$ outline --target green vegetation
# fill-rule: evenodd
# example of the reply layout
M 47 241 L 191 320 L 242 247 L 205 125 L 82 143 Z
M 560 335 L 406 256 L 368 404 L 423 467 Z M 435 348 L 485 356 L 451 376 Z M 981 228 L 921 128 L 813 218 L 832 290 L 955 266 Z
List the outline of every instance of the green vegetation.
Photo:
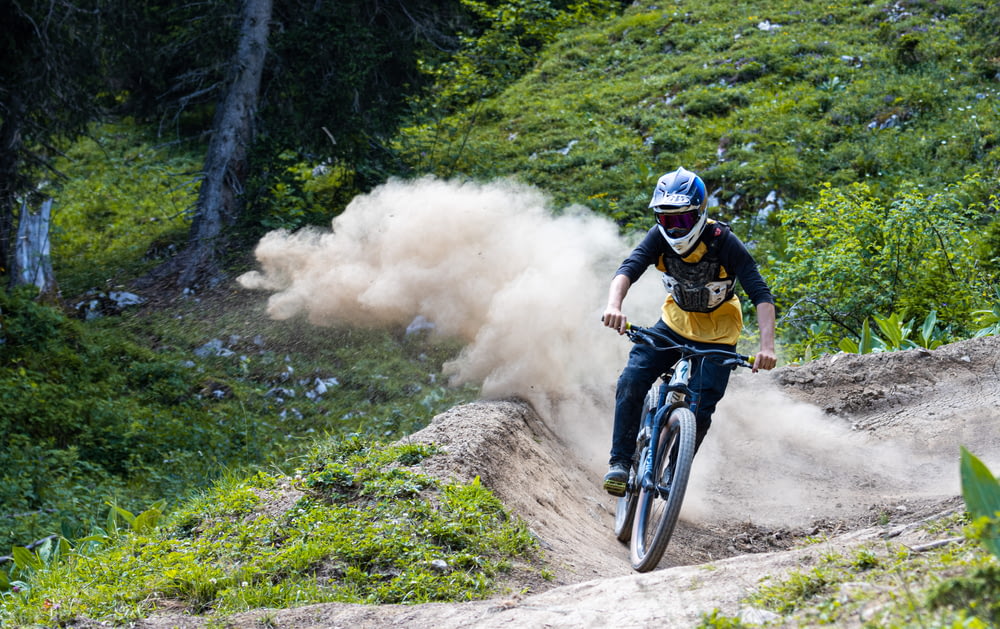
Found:
M 501 94 L 428 125 L 413 127 L 402 134 L 401 146 L 416 156 L 411 162 L 446 177 L 461 173 L 482 179 L 512 173 L 555 193 L 562 202 L 587 203 L 602 212 L 617 203 L 623 222 L 642 221 L 648 191 L 658 174 L 680 162 L 703 174 L 722 202 L 741 196 L 730 218 L 749 219 L 773 189 L 788 202 L 817 195 L 816 185 L 829 180 L 835 187 L 864 179 L 890 195 L 901 183 L 915 183 L 934 172 L 934 182 L 959 181 L 977 167 L 988 173 L 996 162 L 996 88 L 987 81 L 997 70 L 972 53 L 981 36 L 963 43 L 984 13 L 996 10 L 964 1 L 863 6 L 853 3 L 748 2 L 735 5 L 673 1 L 669 3 L 635 2 L 622 16 L 564 33 L 539 59 L 530 73 Z
M 848 555 L 831 553 L 812 569 L 792 572 L 778 581 L 765 576 L 754 592 L 742 603 L 746 606 L 776 614 L 788 626 L 838 626 L 861 621 L 861 626 L 895 628 L 924 627 L 993 627 L 1000 618 L 995 602 L 999 594 L 996 562 L 980 550 L 960 543 L 922 552 L 914 552 L 904 546 L 892 545 L 860 547 Z M 727 616 L 717 611 L 704 615 L 698 627 L 730 629 L 767 626 Z M 959 527 L 938 533 L 960 533 Z
M 207 485 L 223 471 L 268 464 L 280 465 L 310 446 L 317 437 L 359 434 L 382 439 L 401 437 L 423 427 L 435 414 L 475 395 L 473 388 L 447 388 L 440 366 L 461 349 L 455 342 L 390 331 L 315 328 L 301 320 L 277 322 L 266 317 L 262 296 L 239 294 L 187 299 L 163 308 L 139 305 L 117 315 L 80 321 L 70 309 L 118 289 L 169 251 L 181 236 L 196 194 L 191 182 L 194 157 L 152 144 L 140 128 L 124 123 L 95 127 L 91 136 L 71 146 L 57 166 L 66 177 L 54 217 L 53 258 L 60 285 L 69 302 L 66 310 L 37 303 L 31 290 L 0 291 L 0 426 L 7 438 L 0 448 L 0 458 L 8 463 L 0 472 L 0 541 L 23 545 L 57 532 L 70 540 L 86 535 L 103 518 L 109 501 L 133 511 L 163 499 L 173 508 L 187 493 Z
M 659 174 L 682 165 L 701 173 L 709 187 L 714 211 L 752 245 L 766 277 L 775 285 L 781 319 L 781 340 L 789 360 L 837 351 L 844 336 L 859 337 L 863 323 L 878 314 L 922 321 L 934 310 L 943 342 L 966 338 L 976 331 L 975 313 L 990 305 L 991 286 L 997 286 L 997 170 L 1000 165 L 1000 93 L 996 80 L 996 36 L 982 25 L 997 23 L 995 4 L 954 0 L 863 5 L 856 3 L 742 2 L 634 2 L 623 14 L 561 33 L 524 77 L 506 89 L 465 108 L 452 109 L 443 94 L 433 117 L 402 129 L 397 144 L 416 172 L 481 179 L 511 175 L 546 190 L 561 204 L 582 204 L 619 222 L 626 231 L 646 228 L 648 193 Z
M 987 467 L 976 457 L 963 447 L 962 452 L 961 471 L 963 494 L 970 514 L 973 519 L 974 535 L 995 558 L 1000 559 L 1000 484 Z
M 790 306 L 785 319 L 792 338 L 804 338 L 806 343 L 817 343 L 817 337 L 838 338 L 837 333 L 863 337 L 869 318 L 874 318 L 885 336 L 881 349 L 903 349 L 908 332 L 899 319 L 923 316 L 930 336 L 938 319 L 948 325 L 947 339 L 969 338 L 974 332 L 973 310 L 988 298 L 992 278 L 982 275 L 981 258 L 970 236 L 992 212 L 998 199 L 975 178 L 928 193 L 916 188 L 898 192 L 890 205 L 883 204 L 864 183 L 837 190 L 826 184 L 817 201 L 787 208 L 780 214 L 786 235 L 787 259 L 773 265 L 774 289 Z M 877 317 L 880 312 L 894 313 L 887 318 Z M 858 345 L 865 348 L 864 337 Z
M 184 242 L 196 198 L 203 152 L 159 143 L 134 124 L 124 120 L 118 124 L 95 125 L 88 136 L 70 145 L 55 162 L 54 167 L 65 176 L 64 180 L 50 182 L 42 191 L 58 199 L 53 215 L 52 233 L 54 272 L 64 295 L 77 296 L 89 290 L 109 290 L 149 270 L 166 256 L 176 251 Z
M 0 622 L 19 626 L 61 624 L 80 615 L 123 623 L 140 618 L 169 602 L 195 614 L 225 614 L 266 607 L 279 608 L 318 602 L 408 603 L 479 598 L 490 592 L 497 577 L 514 569 L 536 570 L 526 563 L 536 555 L 536 545 L 524 524 L 510 517 L 499 501 L 476 481 L 465 485 L 444 484 L 420 472 L 420 461 L 434 454 L 434 448 L 419 444 L 388 446 L 353 438 L 325 441 L 310 452 L 293 478 L 259 472 L 246 478 L 226 477 L 214 488 L 175 512 L 165 525 L 156 529 L 157 510 L 136 516 L 117 508 L 108 528 L 71 545 L 64 539 L 31 553 L 21 548 L 5 592 Z
M 154 313 L 134 312 L 85 324 L 31 300 L 26 292 L 0 293 L 0 309 L 3 313 L 0 350 L 0 398 L 5 402 L 0 426 L 8 437 L 0 454 L 8 464 L 0 471 L 3 532 L 6 543 L 26 543 L 57 531 L 69 537 L 86 534 L 111 499 L 132 510 L 164 498 L 172 502 L 217 476 L 223 469 L 285 461 L 322 435 L 363 434 L 386 439 L 411 433 L 426 424 L 433 415 L 473 396 L 474 390 L 448 388 L 438 383 L 442 363 L 457 352 L 458 347 L 423 337 L 399 339 L 385 331 L 316 329 L 301 321 L 271 322 L 245 296 L 207 311 L 208 303 L 191 301 Z
M 458 47 L 437 49 L 364 30 L 381 47 L 360 67 L 331 70 L 322 91 L 304 90 L 292 65 L 280 66 L 265 113 L 290 123 L 258 138 L 237 242 L 254 243 L 264 230 L 326 224 L 355 194 L 394 174 L 486 179 L 511 176 L 541 188 L 563 205 L 584 204 L 630 233 L 647 226 L 646 202 L 655 177 L 682 164 L 701 173 L 710 187 L 713 211 L 750 244 L 779 300 L 781 341 L 790 361 L 835 351 L 890 351 L 1000 333 L 1000 88 L 1000 4 L 968 0 L 856 3 L 640 1 L 623 5 L 607 1 L 463 0 L 441 14 L 465 27 Z M 420 429 L 435 414 L 475 395 L 474 389 L 444 386 L 440 366 L 461 349 L 455 342 L 393 330 L 319 329 L 301 320 L 270 321 L 258 300 L 217 290 L 166 305 L 150 302 L 112 316 L 81 321 L 76 304 L 106 297 L 172 254 L 186 240 L 204 148 L 199 142 L 164 141 L 135 119 L 92 125 L 88 138 L 29 147 L 56 177 L 37 189 L 56 198 L 52 239 L 55 270 L 66 305 L 41 304 L 30 291 L 0 291 L 0 461 L 0 538 L 13 552 L 0 566 L 1 622 L 59 625 L 78 615 L 125 623 L 168 599 L 197 614 L 316 601 L 415 602 L 483 597 L 496 586 L 495 577 L 536 552 L 524 528 L 480 484 L 449 486 L 421 473 L 419 463 L 431 449 L 378 445 Z M 996 497 L 981 466 L 963 456 L 963 473 L 978 481 L 981 501 L 966 494 L 972 518 L 965 535 L 985 545 L 958 544 L 924 553 L 871 547 L 761 586 L 752 603 L 810 624 L 836 623 L 869 604 L 880 605 L 879 626 L 986 626 L 997 623 Z M 358 48 L 351 30 L 329 33 L 336 14 L 308 16 L 273 42 L 289 58 L 306 36 L 330 61 Z M 187 9 L 172 16 L 183 32 L 161 31 L 149 40 L 186 42 L 181 59 L 224 54 L 204 32 L 215 20 L 188 20 Z M 212 109 L 202 93 L 177 120 L 179 135 L 205 128 Z M 319 134 L 305 111 L 329 112 L 340 126 Z M 413 110 L 401 133 L 389 137 L 404 102 Z M 403 41 L 424 58 L 388 59 Z M 869 583 L 845 600 L 837 591 L 844 581 Z M 163 94 L 174 87 L 165 68 L 151 83 Z M 703 626 L 744 626 L 716 613 Z M 242 271 L 248 261 L 231 253 L 228 271 Z M 134 111 L 171 117 L 160 107 L 139 104 Z M 938 534 L 956 533 L 964 521 L 939 524 Z M 200 69 L 210 83 L 223 65 Z M 142 24 L 163 26 L 151 10 Z M 319 150 L 334 139 L 334 158 Z

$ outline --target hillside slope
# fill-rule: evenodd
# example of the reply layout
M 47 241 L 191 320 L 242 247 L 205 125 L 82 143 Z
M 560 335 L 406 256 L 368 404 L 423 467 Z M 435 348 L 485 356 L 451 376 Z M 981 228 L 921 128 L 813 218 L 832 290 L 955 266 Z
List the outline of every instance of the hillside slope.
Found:
M 917 548 L 946 536 L 921 525 L 962 511 L 957 475 L 958 445 L 968 445 L 994 469 L 1000 461 L 1000 435 L 992 428 L 1000 418 L 1000 336 L 947 345 L 934 351 L 914 350 L 890 354 L 832 356 L 801 366 L 788 366 L 767 375 L 738 374 L 698 462 L 680 526 L 658 570 L 640 576 L 629 569 L 626 549 L 611 536 L 613 500 L 599 491 L 596 461 L 567 445 L 528 404 L 514 400 L 482 401 L 448 410 L 411 439 L 439 444 L 443 452 L 424 463 L 426 471 L 447 478 L 469 479 L 477 476 L 532 527 L 555 577 L 551 582 L 511 584 L 508 598 L 470 603 L 372 607 L 336 604 L 250 612 L 228 618 L 227 627 L 270 626 L 292 628 L 405 626 L 415 628 L 487 627 L 692 626 L 713 609 L 754 623 L 775 617 L 744 602 L 766 577 L 772 579 L 819 564 L 835 554 L 873 548 L 890 555 L 900 548 Z M 162 614 L 136 625 L 148 629 L 206 626 L 197 618 Z M 852 614 L 849 625 L 878 612 L 876 604 Z
M 997 11 L 987 3 L 956 0 L 870 3 L 751 0 L 738 3 L 639 0 L 620 16 L 566 33 L 544 51 L 532 71 L 497 96 L 479 101 L 439 122 L 407 129 L 400 140 L 416 172 L 448 177 L 468 175 L 481 180 L 511 175 L 551 193 L 559 204 L 580 203 L 624 223 L 639 220 L 657 176 L 682 165 L 703 175 L 722 216 L 733 222 L 755 218 L 758 212 L 816 197 L 823 181 L 839 186 L 865 180 L 888 197 L 904 182 L 956 181 L 973 172 L 990 173 L 999 160 L 995 36 L 988 25 Z

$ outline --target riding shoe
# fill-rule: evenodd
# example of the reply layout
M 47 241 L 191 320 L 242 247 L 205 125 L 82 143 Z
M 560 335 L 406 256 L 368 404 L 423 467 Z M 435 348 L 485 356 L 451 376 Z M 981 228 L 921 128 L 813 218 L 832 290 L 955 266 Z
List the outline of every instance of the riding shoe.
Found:
M 614 463 L 610 465 L 608 473 L 605 476 L 603 482 L 603 488 L 610 494 L 614 496 L 620 497 L 625 495 L 628 478 L 628 469 L 624 464 L 618 463 Z

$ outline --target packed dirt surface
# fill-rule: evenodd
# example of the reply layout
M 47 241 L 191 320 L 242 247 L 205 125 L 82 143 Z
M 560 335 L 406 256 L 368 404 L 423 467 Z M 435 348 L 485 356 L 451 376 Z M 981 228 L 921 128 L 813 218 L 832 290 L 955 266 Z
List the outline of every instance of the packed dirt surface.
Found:
M 991 336 L 927 350 L 865 355 L 837 355 L 763 374 L 736 373 L 694 468 L 681 521 L 657 571 L 635 574 L 628 563 L 628 549 L 613 538 L 614 501 L 599 488 L 604 461 L 581 452 L 574 434 L 556 434 L 530 404 L 517 400 L 483 401 L 449 410 L 410 439 L 440 445 L 443 452 L 424 463 L 426 471 L 444 478 L 468 480 L 478 475 L 536 534 L 554 579 L 527 578 L 509 583 L 507 597 L 480 602 L 407 606 L 314 605 L 286 610 L 253 611 L 229 618 L 230 627 L 334 628 L 403 627 L 419 629 L 473 627 L 691 627 L 712 610 L 753 623 L 775 618 L 742 602 L 765 576 L 775 578 L 818 562 L 823 555 L 877 539 L 915 547 L 935 541 L 920 523 L 962 510 L 958 472 L 959 447 L 965 445 L 993 469 L 1000 467 L 1000 338 Z M 162 616 L 140 623 L 140 627 L 201 627 L 199 619 L 183 616 Z M 797 544 L 808 537 L 821 543 Z

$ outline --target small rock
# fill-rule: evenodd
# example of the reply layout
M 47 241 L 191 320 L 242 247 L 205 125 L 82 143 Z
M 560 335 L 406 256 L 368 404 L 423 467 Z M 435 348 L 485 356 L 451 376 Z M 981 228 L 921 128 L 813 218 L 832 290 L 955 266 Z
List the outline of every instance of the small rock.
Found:
M 448 563 L 441 559 L 436 559 L 430 562 L 430 567 L 434 570 L 438 572 L 445 573 L 450 571 L 450 567 Z
M 781 620 L 781 616 L 767 610 L 752 607 L 741 609 L 739 613 L 739 620 L 743 623 L 757 625 L 762 625 Z

